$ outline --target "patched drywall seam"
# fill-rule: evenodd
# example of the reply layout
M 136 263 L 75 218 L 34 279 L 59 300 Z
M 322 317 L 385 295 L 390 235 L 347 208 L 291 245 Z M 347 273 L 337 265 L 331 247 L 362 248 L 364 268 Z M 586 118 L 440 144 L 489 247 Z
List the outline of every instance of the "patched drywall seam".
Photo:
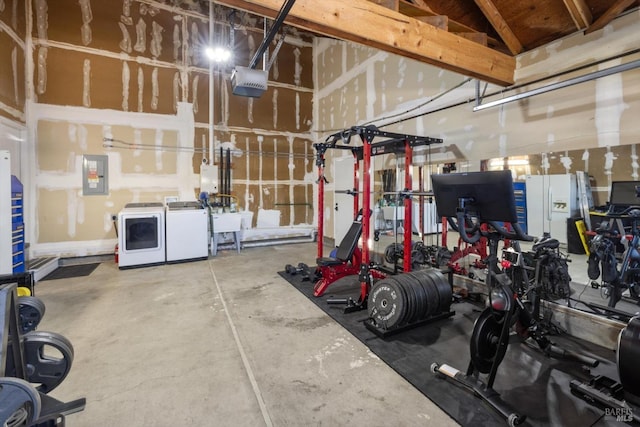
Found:
M 123 111 L 129 111 L 129 97 L 130 75 L 130 71 L 128 63 L 125 61 L 123 61 L 122 66 L 122 107 Z
M 83 61 L 83 95 L 82 100 L 83 98 L 83 106 L 87 108 L 91 106 L 91 99 L 90 95 L 91 83 L 91 62 L 88 58 Z
M 112 124 L 119 127 L 115 137 L 138 145 L 154 145 L 158 148 L 151 151 L 107 148 L 110 170 L 122 171 L 124 157 L 146 158 L 145 169 L 137 169 L 141 175 L 114 176 L 110 186 L 114 190 L 132 188 L 125 198 L 141 201 L 149 199 L 142 181 L 151 164 L 155 169 L 154 186 L 180 186 L 180 193 L 190 199 L 199 182 L 194 174 L 194 154 L 188 150 L 177 153 L 178 178 L 161 173 L 165 168 L 173 166 L 162 146 L 173 142 L 172 138 L 167 139 L 167 128 L 178 129 L 180 147 L 192 148 L 194 127 L 203 128 L 202 123 L 194 123 L 193 114 L 202 113 L 202 74 L 206 75 L 197 49 L 193 48 L 199 36 L 199 27 L 185 16 L 193 16 L 202 23 L 205 19 L 199 14 L 183 14 L 180 9 L 162 5 L 160 9 L 174 13 L 171 24 L 148 2 L 122 1 L 121 14 L 115 13 L 113 38 L 103 40 L 101 17 L 97 10 L 103 6 L 89 0 L 75 0 L 76 24 L 68 27 L 72 42 L 59 39 L 60 23 L 48 30 L 48 19 L 53 17 L 54 3 L 43 0 L 33 0 L 40 8 L 40 15 L 34 12 L 33 17 L 37 19 L 39 39 L 34 40 L 34 57 L 38 59 L 37 89 L 49 105 L 39 104 L 28 122 L 31 128 L 37 127 L 38 120 L 58 120 L 68 124 L 68 139 L 76 139 L 75 153 L 63 162 L 71 169 L 81 158 L 80 151 L 102 149 L 94 126 L 100 123 L 102 135 L 113 138 Z M 310 123 L 307 103 L 313 90 L 303 86 L 311 68 L 303 65 L 302 58 L 308 54 L 308 42 L 299 42 L 299 50 L 288 47 L 284 58 L 292 58 L 285 71 L 281 66 L 280 74 L 284 81 L 269 82 L 274 88 L 260 107 L 259 129 L 238 126 L 229 128 L 229 85 L 221 80 L 216 121 L 222 116 L 217 132 L 235 131 L 269 135 L 269 144 L 260 143 L 270 151 L 286 151 L 281 138 L 286 137 L 292 151 L 295 138 L 311 139 L 309 132 L 295 133 Z M 299 185 L 292 176 L 283 180 L 263 175 L 279 163 L 274 156 L 272 166 L 268 154 L 257 179 L 262 206 L 274 198 L 301 194 L 293 185 Z M 55 104 L 54 87 L 59 89 L 59 71 L 51 65 L 59 63 L 63 51 L 69 51 L 77 62 L 72 71 L 76 77 L 73 103 L 79 107 L 67 107 Z M 76 216 L 67 213 L 70 224 L 64 224 L 64 231 L 81 240 L 85 212 L 80 193 L 71 191 L 61 204 L 66 208 L 75 203 Z M 36 169 L 33 185 L 34 193 L 50 184 L 55 191 L 77 187 L 77 172 L 55 177 Z M 33 240 L 36 251 L 56 250 L 68 244 L 62 252 L 67 253 L 70 244 L 82 251 L 82 246 L 114 246 L 108 241 L 44 243 Z M 109 110 L 96 110 L 106 103 L 99 92 L 105 63 L 118 65 L 108 72 L 115 79 L 107 86 L 117 89 L 111 95 Z M 111 230 L 109 216 L 103 212 L 97 216 L 92 212 L 93 218 L 101 217 L 100 225 L 106 231 Z M 269 130 L 269 118 L 261 114 L 273 108 L 273 129 Z M 242 178 L 233 185 L 246 185 L 249 199 L 250 180 Z M 122 125 L 136 123 L 136 129 L 122 133 Z M 110 200 L 104 204 L 119 210 L 121 199 L 115 204 Z M 177 113 L 176 117 L 165 115 L 170 107 Z M 130 56 L 135 41 L 139 55 Z M 257 114 L 258 106 L 251 105 L 250 115 Z M 183 121 L 185 109 L 190 115 L 190 122 Z M 145 29 L 138 38 L 136 24 Z M 56 35 L 54 40 L 47 40 L 47 31 Z M 150 114 L 149 110 L 161 111 L 165 114 Z M 289 209 L 290 218 L 294 218 L 295 210 Z M 139 9 L 139 14 L 131 10 L 132 6 Z M 191 48 L 186 44 L 190 37 L 192 42 Z M 187 35 L 179 40 L 182 30 Z M 177 63 L 166 60 L 172 56 Z M 286 131 L 277 128 L 289 126 Z M 191 105 L 181 105 L 191 100 Z M 150 88 L 144 93 L 144 85 Z M 32 156 L 43 154 L 39 151 Z
M 82 19 L 83 23 L 81 27 L 81 36 L 83 44 L 86 46 L 90 44 L 92 40 L 92 32 L 90 24 L 93 19 L 91 7 L 90 0 L 79 0 L 81 11 Z
M 595 122 L 598 134 L 598 145 L 602 147 L 611 146 L 615 146 L 620 144 L 620 124 L 622 113 L 629 107 L 624 102 L 622 74 L 615 74 L 603 78 L 597 79 L 595 83 L 595 99 L 596 103 L 595 112 Z M 621 62 L 618 59 L 616 66 Z
M 638 172 L 640 166 L 638 162 L 639 157 L 637 151 L 637 146 L 638 145 L 634 144 L 631 147 L 631 156 L 630 156 L 632 171 L 631 177 L 635 180 L 638 180 L 639 175 Z

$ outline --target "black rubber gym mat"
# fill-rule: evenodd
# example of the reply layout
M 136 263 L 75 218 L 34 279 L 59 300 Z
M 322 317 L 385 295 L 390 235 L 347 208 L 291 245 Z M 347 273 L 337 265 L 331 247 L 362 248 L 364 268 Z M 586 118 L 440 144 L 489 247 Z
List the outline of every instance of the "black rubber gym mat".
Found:
M 101 263 L 92 263 L 90 264 L 84 264 L 64 266 L 59 267 L 40 280 L 41 281 L 69 278 L 87 276 L 91 274 Z
M 357 276 L 343 278 L 331 285 L 323 297 L 317 298 L 313 296 L 313 282 L 302 280 L 301 275 L 290 275 L 285 272 L 278 273 L 368 347 L 374 353 L 463 426 L 507 426 L 506 420 L 481 400 L 462 387 L 432 373 L 430 367 L 432 363 L 446 363 L 466 373 L 469 362 L 469 341 L 474 322 L 483 307 L 467 303 L 452 304 L 451 309 L 457 313 L 453 317 L 403 332 L 386 339 L 380 338 L 365 327 L 364 322 L 368 316 L 366 311 L 344 314 L 342 305 L 329 305 L 326 299 L 352 297 L 357 300 L 360 289 Z M 577 363 L 547 358 L 538 349 L 516 341 L 510 344 L 493 385 L 504 401 L 528 418 L 523 425 L 575 427 L 624 425 L 614 418 L 572 394 L 570 388 L 570 380 L 588 381 L 591 375 L 605 375 L 616 380 L 618 379 L 614 352 L 568 336 L 553 336 L 553 341 L 566 349 L 579 350 L 601 361 L 598 367 L 587 370 Z

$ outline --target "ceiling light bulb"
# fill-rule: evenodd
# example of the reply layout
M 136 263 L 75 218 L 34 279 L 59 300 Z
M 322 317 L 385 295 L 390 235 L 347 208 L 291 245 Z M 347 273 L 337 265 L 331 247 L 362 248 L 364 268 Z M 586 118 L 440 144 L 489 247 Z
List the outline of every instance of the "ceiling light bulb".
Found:
M 208 46 L 205 50 L 205 53 L 209 60 L 216 62 L 225 62 L 229 60 L 231 56 L 230 50 L 222 47 L 217 47 L 213 48 Z

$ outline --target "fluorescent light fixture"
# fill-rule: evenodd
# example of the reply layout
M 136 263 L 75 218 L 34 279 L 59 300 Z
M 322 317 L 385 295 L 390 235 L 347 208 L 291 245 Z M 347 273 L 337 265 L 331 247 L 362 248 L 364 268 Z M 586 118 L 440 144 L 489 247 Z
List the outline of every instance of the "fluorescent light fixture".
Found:
M 231 52 L 229 49 L 222 47 L 207 47 L 205 50 L 205 54 L 210 61 L 217 62 L 228 62 L 231 57 Z

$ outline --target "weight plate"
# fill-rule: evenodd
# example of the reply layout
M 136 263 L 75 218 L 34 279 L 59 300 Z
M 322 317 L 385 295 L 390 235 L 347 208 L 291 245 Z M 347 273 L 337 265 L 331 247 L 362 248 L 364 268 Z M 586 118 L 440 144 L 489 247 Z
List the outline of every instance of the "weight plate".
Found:
M 414 249 L 411 253 L 411 260 L 412 266 L 413 268 L 417 268 L 418 266 L 426 264 L 426 258 L 424 253 L 422 250 L 418 250 Z
M 451 259 L 451 253 L 447 248 L 443 247 L 439 247 L 436 254 L 436 264 L 441 267 L 447 265 Z
M 486 308 L 475 321 L 470 342 L 470 346 L 471 360 L 478 371 L 485 374 L 490 372 L 494 362 L 500 364 L 505 352 L 500 352 L 498 344 L 502 328 L 502 324 L 497 321 L 490 308 Z
M 404 325 L 410 322 L 415 310 L 415 298 L 412 290 L 408 288 L 404 282 L 404 279 L 399 280 L 397 279 L 403 275 L 390 276 L 389 279 L 396 282 L 399 286 L 400 292 L 404 294 L 404 299 L 405 303 L 404 310 L 404 315 L 399 325 Z
M 389 245 L 385 250 L 384 255 L 385 261 L 391 264 L 395 264 L 397 260 L 403 258 L 403 245 L 399 243 L 393 243 Z
M 26 381 L 19 378 L 7 377 L 2 377 L 0 380 L 0 420 L 4 420 L 3 426 L 7 427 L 30 426 L 38 419 L 41 409 L 41 402 L 40 395 L 37 390 Z
M 448 311 L 451 304 L 453 293 L 451 288 L 446 277 L 440 271 L 435 269 L 427 270 L 428 276 L 434 284 L 439 296 L 439 312 Z
M 419 282 L 425 294 L 425 304 L 426 302 L 425 318 L 438 314 L 440 312 L 439 305 L 439 295 L 435 287 L 429 279 L 428 281 L 424 272 L 420 278 Z
M 427 301 L 427 296 L 425 291 L 421 284 L 421 278 L 419 274 L 412 273 L 412 285 L 414 288 L 418 299 L 417 302 L 417 308 L 416 321 L 419 321 L 427 317 L 428 306 Z
M 386 278 L 379 281 L 375 284 L 369 294 L 368 301 L 368 310 L 369 316 L 374 322 L 378 326 L 384 329 L 392 329 L 398 326 L 403 320 L 405 316 L 406 304 L 406 296 L 397 283 Z
M 423 282 L 430 288 L 436 303 L 434 305 L 434 310 L 431 314 L 436 314 L 441 312 L 445 310 L 446 307 L 447 306 L 441 303 L 441 298 L 437 283 L 434 279 L 429 273 L 432 270 L 425 270 L 424 273 Z
M 54 389 L 65 379 L 71 368 L 74 354 L 72 345 L 66 338 L 59 334 L 48 332 L 33 331 L 23 335 L 23 343 L 26 369 L 29 383 L 41 384 L 36 388 L 43 393 L 48 393 Z
M 626 327 L 621 330 L 618 339 L 617 364 L 620 381 L 625 391 L 640 397 L 640 369 L 638 369 L 638 364 L 640 360 L 640 317 L 636 316 L 629 321 Z
M 18 298 L 19 311 L 19 315 L 21 331 L 23 334 L 35 330 L 45 314 L 45 306 L 42 300 L 34 296 L 23 296 Z
M 417 311 L 417 296 L 408 274 L 400 274 L 392 277 L 392 279 L 396 280 L 405 292 L 407 296 L 407 304 L 405 321 L 404 323 L 414 323 Z
M 419 299 L 418 307 L 419 313 L 417 320 L 418 321 L 429 317 L 429 306 L 428 295 L 425 289 L 422 284 L 424 274 L 423 271 L 418 271 L 412 272 L 410 274 L 412 280 L 412 284 L 415 289 Z

